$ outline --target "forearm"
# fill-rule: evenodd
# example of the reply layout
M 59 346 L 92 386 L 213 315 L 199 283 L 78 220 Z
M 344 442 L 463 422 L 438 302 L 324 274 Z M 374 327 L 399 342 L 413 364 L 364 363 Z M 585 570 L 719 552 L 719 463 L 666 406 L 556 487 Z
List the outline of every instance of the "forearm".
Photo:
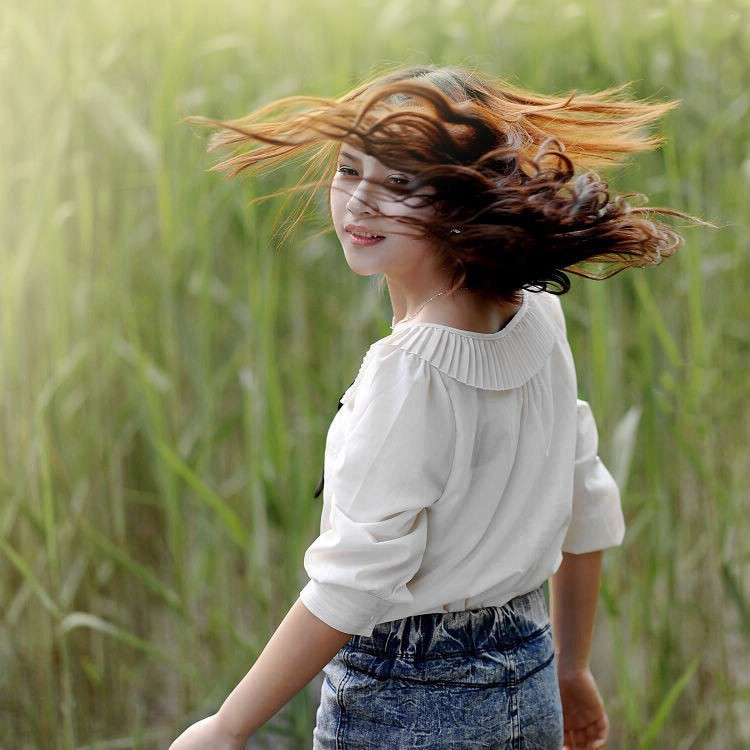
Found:
M 582 554 L 572 554 L 563 552 L 563 560 L 557 571 L 549 580 L 550 606 L 550 615 L 558 672 L 562 674 L 583 669 L 588 666 L 600 586 L 603 550 Z
M 332 628 L 314 615 L 297 599 L 250 670 L 228 697 L 218 712 L 218 719 L 230 734 L 243 742 L 278 711 L 315 677 L 352 636 Z

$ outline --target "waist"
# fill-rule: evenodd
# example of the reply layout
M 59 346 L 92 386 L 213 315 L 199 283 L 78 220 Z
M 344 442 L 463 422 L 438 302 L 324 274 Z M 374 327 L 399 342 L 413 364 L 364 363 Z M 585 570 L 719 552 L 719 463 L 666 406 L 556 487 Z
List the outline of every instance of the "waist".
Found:
M 419 614 L 376 624 L 370 636 L 353 635 L 347 646 L 356 649 L 387 656 L 407 656 L 411 658 L 438 658 L 486 650 L 510 651 L 516 648 L 522 642 L 549 628 L 549 614 L 542 585 L 531 591 L 517 596 L 502 605 L 448 612 L 435 612 Z

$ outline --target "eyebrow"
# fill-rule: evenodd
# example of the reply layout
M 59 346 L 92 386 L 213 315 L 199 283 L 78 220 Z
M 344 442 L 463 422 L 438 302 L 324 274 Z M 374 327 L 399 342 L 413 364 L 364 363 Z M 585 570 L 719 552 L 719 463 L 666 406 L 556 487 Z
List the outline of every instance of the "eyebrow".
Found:
M 343 157 L 356 162 L 360 162 L 360 159 L 354 155 L 351 154 L 342 150 L 339 153 L 339 158 Z M 412 174 L 411 172 L 402 170 L 406 174 Z
M 355 161 L 359 161 L 361 160 L 357 157 L 344 151 L 340 151 L 340 156 L 342 156 L 351 160 Z

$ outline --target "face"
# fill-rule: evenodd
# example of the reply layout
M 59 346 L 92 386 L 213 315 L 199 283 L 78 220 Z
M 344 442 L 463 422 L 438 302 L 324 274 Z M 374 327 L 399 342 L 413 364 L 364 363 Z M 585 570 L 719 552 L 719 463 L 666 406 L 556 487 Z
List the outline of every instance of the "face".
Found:
M 335 173 L 332 179 L 330 203 L 333 223 L 349 266 L 355 273 L 365 276 L 383 272 L 391 281 L 411 286 L 431 272 L 435 258 L 433 249 L 427 238 L 417 236 L 417 227 L 403 222 L 404 217 L 429 218 L 433 213 L 432 206 L 418 206 L 421 201 L 413 196 L 405 199 L 388 186 L 393 185 L 408 185 L 413 174 L 390 167 L 344 142 L 339 155 Z M 359 239 L 355 234 L 356 230 L 378 235 L 382 238 L 374 240 Z

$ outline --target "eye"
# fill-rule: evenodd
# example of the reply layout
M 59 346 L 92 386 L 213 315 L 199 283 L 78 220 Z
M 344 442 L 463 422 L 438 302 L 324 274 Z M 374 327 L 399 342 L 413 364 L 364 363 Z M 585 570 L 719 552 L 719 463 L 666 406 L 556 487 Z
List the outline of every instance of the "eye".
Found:
M 356 175 L 356 170 L 345 166 L 339 166 L 336 172 L 345 176 L 352 176 Z M 410 180 L 408 178 L 397 176 L 391 176 L 389 179 L 399 185 L 404 185 L 408 184 Z

